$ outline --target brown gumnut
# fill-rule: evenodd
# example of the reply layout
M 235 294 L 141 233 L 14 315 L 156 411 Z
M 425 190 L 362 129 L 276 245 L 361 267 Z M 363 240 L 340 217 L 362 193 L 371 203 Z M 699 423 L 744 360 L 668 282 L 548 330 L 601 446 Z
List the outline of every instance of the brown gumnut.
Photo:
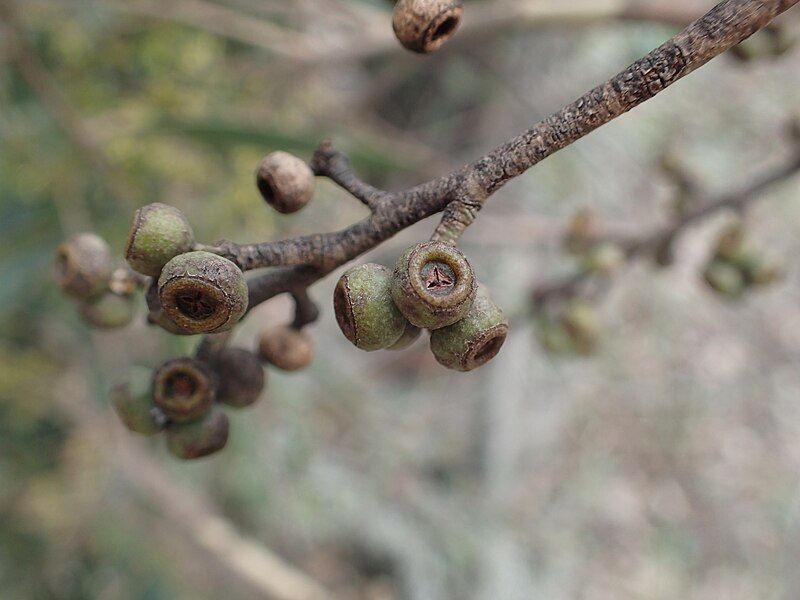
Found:
M 315 187 L 315 177 L 310 167 L 298 157 L 282 151 L 278 151 L 265 156 L 257 172 L 257 186 L 262 196 L 269 205 L 279 212 L 285 214 L 294 213 L 305 207 L 312 198 Z
M 56 253 L 54 271 L 54 278 L 65 294 L 81 299 L 89 299 L 97 297 L 106 291 L 113 269 L 113 261 L 110 248 L 106 242 L 98 235 L 91 233 L 81 233 L 73 236 L 58 247 Z
M 193 358 L 185 357 L 169 360 L 156 370 L 153 376 L 153 396 L 156 404 L 173 423 L 185 423 L 198 419 L 210 410 L 216 397 L 216 384 L 213 375 L 205 364 Z
M 259 350 L 261 358 L 267 362 L 282 370 L 292 372 L 306 368 L 314 359 L 314 345 L 312 339 L 305 331 L 289 326 L 277 326 L 266 329 L 262 334 L 259 341 Z
M 395 6 L 393 18 L 393 28 L 397 38 L 404 47 L 412 51 L 420 53 L 430 53 L 436 51 L 454 35 L 460 24 L 463 12 L 462 2 L 458 0 L 399 0 Z
M 213 356 L 212 365 L 217 376 L 218 387 L 217 396 L 218 401 L 237 408 L 247 407 L 257 402 L 263 393 L 266 381 L 266 376 L 262 365 L 256 354 L 241 348 L 225 348 Z
M 218 407 L 209 412 L 200 419 L 190 423 L 182 424 L 171 423 L 166 430 L 167 449 L 175 456 L 183 460 L 192 460 L 201 458 L 219 451 L 226 445 L 229 435 L 229 418 Z

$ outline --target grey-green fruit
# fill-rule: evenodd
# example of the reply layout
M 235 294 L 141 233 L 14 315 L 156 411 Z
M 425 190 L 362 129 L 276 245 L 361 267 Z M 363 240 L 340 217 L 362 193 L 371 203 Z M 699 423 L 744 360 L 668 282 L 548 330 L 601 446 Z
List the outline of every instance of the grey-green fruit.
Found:
M 125 381 L 118 384 L 111 390 L 111 401 L 113 407 L 123 424 L 131 431 L 148 436 L 154 435 L 164 428 L 166 421 L 166 416 L 155 406 L 152 390 L 152 373 L 147 369 L 137 367 L 130 370 Z
M 430 53 L 436 51 L 453 36 L 460 24 L 463 12 L 462 2 L 458 0 L 398 0 L 395 6 L 393 18 L 393 28 L 397 38 L 404 47 L 414 52 L 421 53 Z
M 470 309 L 476 293 L 476 283 L 473 271 L 465 256 L 455 246 L 442 242 L 428 242 L 413 246 L 405 251 L 398 260 L 394 269 L 391 290 L 393 300 L 407 320 L 417 327 L 433 330 L 448 326 L 462 319 Z
M 571 339 L 573 350 L 579 354 L 590 355 L 596 348 L 601 336 L 600 320 L 596 311 L 590 304 L 581 300 L 573 300 L 567 305 L 561 318 L 561 324 Z
M 403 334 L 398 341 L 387 349 L 393 351 L 403 350 L 414 344 L 421 335 L 421 329 L 413 325 L 409 322 L 406 322 L 406 327 Z
M 225 348 L 215 355 L 213 361 L 213 367 L 216 373 L 218 382 L 217 401 L 239 408 L 250 406 L 259 400 L 265 387 L 266 377 L 264 369 L 257 355 L 242 348 Z
M 363 350 L 372 351 L 388 348 L 397 342 L 405 331 L 406 320 L 393 302 L 391 293 L 392 271 L 381 265 L 369 263 L 349 269 L 338 281 L 334 294 L 334 309 L 338 325 L 344 334 L 354 345 Z
M 231 329 L 245 314 L 248 304 L 248 287 L 243 273 L 234 263 L 220 256 L 204 251 L 193 251 L 175 257 L 164 266 L 158 281 L 158 296 L 163 314 L 182 331 L 193 334 L 222 332 Z
M 113 260 L 110 248 L 103 238 L 93 233 L 81 233 L 74 236 L 59 246 L 56 253 L 54 271 L 54 278 L 64 293 L 70 296 L 80 299 L 91 299 L 103 294 L 106 290 L 113 271 Z
M 262 196 L 268 204 L 280 213 L 287 214 L 297 212 L 306 206 L 313 196 L 315 188 L 315 176 L 312 170 L 303 160 L 289 153 L 278 151 L 265 156 L 257 172 L 257 186 Z
M 170 424 L 166 431 L 167 447 L 171 454 L 183 460 L 191 460 L 201 458 L 219 451 L 226 445 L 229 434 L 229 419 L 220 409 L 215 408 L 199 420 L 185 424 Z
M 704 272 L 704 277 L 709 286 L 716 292 L 724 296 L 731 298 L 739 298 L 743 293 L 746 286 L 746 282 L 742 271 L 735 265 L 729 262 L 720 260 L 714 260 L 709 263 Z
M 743 251 L 735 258 L 735 265 L 741 270 L 746 285 L 764 286 L 773 283 L 781 278 L 783 274 L 783 268 L 779 263 L 768 260 L 761 255 L 751 251 Z
M 259 352 L 262 359 L 280 369 L 289 372 L 293 372 L 306 368 L 313 360 L 315 352 L 313 340 L 305 331 L 289 326 L 277 326 L 266 329 L 262 334 L 259 340 Z
M 154 372 L 152 382 L 152 390 L 155 403 L 173 423 L 186 423 L 200 418 L 210 410 L 216 397 L 217 385 L 212 373 L 204 363 L 189 357 L 184 357 L 167 361 Z
M 157 277 L 166 263 L 175 256 L 188 252 L 194 247 L 195 241 L 193 230 L 185 215 L 177 208 L 160 203 L 154 203 L 136 210 L 125 248 L 125 258 L 132 269 L 145 275 Z
M 79 314 L 90 326 L 101 329 L 113 329 L 125 327 L 131 323 L 135 314 L 135 299 L 131 296 L 107 293 L 92 301 L 82 301 L 79 305 Z
M 486 364 L 498 354 L 506 339 L 508 331 L 508 323 L 503 313 L 491 298 L 487 289 L 480 285 L 471 308 L 465 317 L 453 325 L 433 331 L 430 338 L 430 347 L 437 361 L 447 368 L 460 371 L 470 371 Z

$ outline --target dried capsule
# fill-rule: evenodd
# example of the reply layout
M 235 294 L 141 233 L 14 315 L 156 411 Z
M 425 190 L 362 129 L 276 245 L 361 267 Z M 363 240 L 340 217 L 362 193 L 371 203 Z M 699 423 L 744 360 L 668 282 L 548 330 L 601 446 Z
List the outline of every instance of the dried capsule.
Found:
M 113 269 L 113 260 L 110 248 L 106 242 L 98 235 L 91 233 L 81 233 L 74 236 L 59 246 L 56 253 L 54 271 L 54 277 L 64 293 L 73 297 L 81 299 L 88 299 L 99 296 L 106 291 Z
M 134 297 L 107 293 L 94 300 L 82 301 L 79 305 L 79 314 L 90 326 L 101 329 L 115 329 L 125 327 L 131 323 L 135 314 L 135 306 Z
M 392 299 L 409 322 L 418 327 L 433 330 L 453 324 L 465 316 L 470 308 L 475 297 L 476 283 L 472 268 L 464 255 L 454 246 L 441 242 L 430 242 L 412 246 L 398 260 L 395 266 L 392 283 Z
M 212 364 L 216 374 L 218 383 L 217 400 L 234 407 L 241 408 L 249 406 L 258 401 L 264 390 L 266 379 L 264 369 L 258 357 L 253 353 L 241 348 L 225 348 L 216 354 L 213 359 Z
M 198 419 L 210 410 L 216 397 L 216 384 L 213 375 L 205 364 L 193 358 L 184 357 L 170 360 L 165 363 L 154 372 L 152 383 L 153 396 L 156 404 L 172 422 L 183 423 Z
M 265 156 L 257 172 L 257 186 L 262 196 L 268 204 L 281 213 L 288 214 L 296 212 L 305 207 L 312 198 L 315 187 L 315 177 L 310 167 L 298 157 L 282 151 L 278 151 Z
M 158 280 L 158 297 L 164 315 L 176 325 L 179 330 L 194 334 L 226 331 L 233 327 L 245 314 L 248 304 L 248 287 L 242 271 L 232 262 L 224 258 L 205 251 L 195 251 L 176 256 L 165 265 Z
M 386 350 L 397 351 L 403 350 L 414 344 L 421 335 L 422 330 L 409 322 L 407 322 L 404 332 L 398 341 Z
M 487 289 L 480 285 L 471 308 L 465 317 L 453 325 L 433 331 L 430 338 L 430 347 L 437 361 L 447 368 L 460 371 L 470 371 L 486 364 L 496 356 L 505 342 L 508 331 L 508 323 L 503 313 L 492 300 Z
M 373 351 L 388 348 L 397 342 L 405 331 L 406 320 L 393 302 L 391 293 L 392 271 L 381 265 L 370 263 L 349 269 L 338 281 L 334 294 L 334 308 L 338 325 L 348 340 L 362 350 Z
M 166 263 L 175 256 L 191 251 L 195 244 L 194 234 L 190 224 L 183 213 L 177 208 L 160 203 L 154 203 L 136 210 L 125 248 L 125 257 L 131 268 L 142 274 L 157 277 Z
M 420 53 L 430 53 L 436 51 L 454 35 L 460 24 L 463 12 L 462 2 L 458 0 L 399 0 L 395 6 L 393 17 L 393 28 L 397 38 L 404 47 L 412 51 Z
M 201 458 L 219 451 L 226 445 L 229 434 L 229 419 L 220 409 L 216 408 L 206 414 L 203 418 L 193 422 L 184 424 L 171 423 L 166 430 L 167 447 L 171 454 L 183 460 L 191 460 Z
M 314 345 L 312 339 L 305 331 L 289 326 L 277 326 L 266 329 L 262 334 L 259 340 L 259 350 L 261 358 L 281 370 L 292 372 L 306 368 L 314 359 Z
M 111 390 L 111 401 L 113 407 L 123 424 L 131 431 L 148 436 L 156 434 L 163 429 L 166 423 L 166 418 L 163 413 L 155 404 L 152 392 L 152 374 L 148 369 L 140 368 L 131 368 L 125 381 L 118 384 Z

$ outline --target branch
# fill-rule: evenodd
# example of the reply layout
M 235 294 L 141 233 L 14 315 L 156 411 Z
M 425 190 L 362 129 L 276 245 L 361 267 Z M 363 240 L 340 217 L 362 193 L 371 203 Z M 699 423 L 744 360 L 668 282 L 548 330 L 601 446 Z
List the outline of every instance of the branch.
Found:
M 277 294 L 305 287 L 424 218 L 445 210 L 445 214 L 433 237 L 455 242 L 474 219 L 486 200 L 506 183 L 550 156 L 646 101 L 767 25 L 775 17 L 795 5 L 799 0 L 725 0 L 681 32 L 606 82 L 471 164 L 449 174 L 402 192 L 382 192 L 360 181 L 350 170 L 345 158 L 327 142 L 322 143 L 310 165 L 318 172 L 326 175 L 373 209 L 370 216 L 344 230 L 273 242 L 240 245 L 228 241 L 209 249 L 234 261 L 244 270 L 272 267 L 293 267 L 274 271 L 251 281 L 251 307 Z
M 652 256 L 657 259 L 662 256 L 671 254 L 671 248 L 675 240 L 694 223 L 721 210 L 730 209 L 740 211 L 759 198 L 767 189 L 800 173 L 800 147 L 793 158 L 784 165 L 766 174 L 750 185 L 734 192 L 726 193 L 705 202 L 678 218 L 674 224 L 637 238 L 622 240 L 610 238 L 597 240 L 597 243 L 609 242 L 618 244 L 624 251 L 626 260 L 630 261 L 641 256 Z M 533 293 L 534 306 L 540 307 L 551 301 L 569 299 L 579 294 L 582 287 L 594 278 L 594 273 L 590 271 L 580 271 L 566 277 L 537 286 Z

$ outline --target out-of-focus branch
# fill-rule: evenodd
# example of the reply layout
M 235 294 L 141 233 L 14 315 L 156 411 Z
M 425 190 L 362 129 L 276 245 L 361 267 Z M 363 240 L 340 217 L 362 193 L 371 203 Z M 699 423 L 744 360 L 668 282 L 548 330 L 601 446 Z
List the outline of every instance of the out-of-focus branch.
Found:
M 677 218 L 675 222 L 661 229 L 641 236 L 624 238 L 610 237 L 596 240 L 596 244 L 607 243 L 615 244 L 623 250 L 626 260 L 630 261 L 640 257 L 651 257 L 660 262 L 667 262 L 671 256 L 672 246 L 678 237 L 696 222 L 725 209 L 741 211 L 761 197 L 764 191 L 797 175 L 800 171 L 800 146 L 794 156 L 785 164 L 764 175 L 749 185 L 739 190 L 723 194 L 715 198 L 695 202 L 696 206 L 687 210 Z M 597 274 L 592 271 L 579 271 L 566 277 L 537 285 L 533 292 L 534 306 L 541 306 L 550 301 L 567 299 L 579 294 L 582 288 L 596 278 Z

